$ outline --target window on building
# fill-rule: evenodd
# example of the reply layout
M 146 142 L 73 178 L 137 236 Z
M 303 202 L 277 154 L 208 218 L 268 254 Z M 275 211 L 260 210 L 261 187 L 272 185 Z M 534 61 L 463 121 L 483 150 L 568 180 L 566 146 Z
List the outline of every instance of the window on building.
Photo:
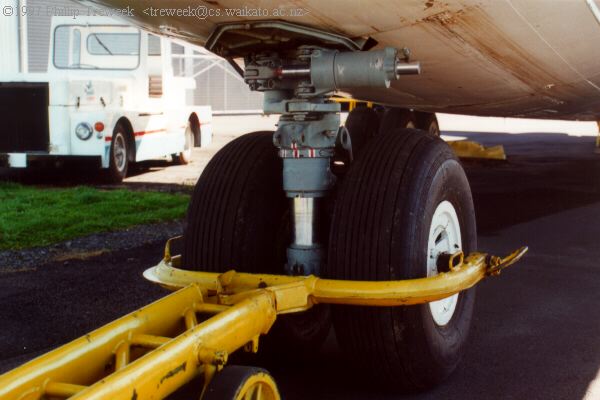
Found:
M 161 44 L 160 37 L 157 36 L 149 33 L 148 38 L 148 55 L 151 56 L 161 56 Z

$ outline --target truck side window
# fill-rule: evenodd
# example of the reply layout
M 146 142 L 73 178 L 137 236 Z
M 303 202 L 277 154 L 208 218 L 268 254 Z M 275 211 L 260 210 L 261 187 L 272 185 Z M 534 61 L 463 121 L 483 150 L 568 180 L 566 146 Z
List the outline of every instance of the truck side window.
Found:
M 58 25 L 54 31 L 54 38 L 52 46 L 53 54 L 53 63 L 56 68 L 63 69 L 76 69 L 131 70 L 139 67 L 141 35 L 139 30 L 135 28 L 124 26 L 98 25 Z
M 73 32 L 71 48 L 71 65 L 76 65 L 74 66 L 80 65 L 81 61 L 81 33 L 79 29 L 74 29 Z
M 161 56 L 161 46 L 160 37 L 157 36 L 149 33 L 148 38 L 148 55 L 151 56 Z
M 89 54 L 94 55 L 108 55 L 112 56 L 135 55 L 139 55 L 139 35 L 136 33 L 99 33 L 93 32 L 88 35 L 87 42 L 87 49 Z
M 54 61 L 55 65 L 59 68 L 68 68 L 70 64 L 69 63 L 69 39 L 70 27 L 66 26 L 59 26 L 56 30 L 54 36 Z

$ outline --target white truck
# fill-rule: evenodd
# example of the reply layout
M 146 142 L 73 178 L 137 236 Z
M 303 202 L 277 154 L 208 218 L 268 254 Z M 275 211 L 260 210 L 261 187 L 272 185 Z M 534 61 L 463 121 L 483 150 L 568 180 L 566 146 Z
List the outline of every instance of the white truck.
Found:
M 88 160 L 107 170 L 110 180 L 119 181 L 125 177 L 130 163 L 172 155 L 175 161 L 185 164 L 190 161 L 192 146 L 206 146 L 212 139 L 212 114 L 210 106 L 186 106 L 186 89 L 195 89 L 195 81 L 191 78 L 174 76 L 171 52 L 171 43 L 167 40 L 105 17 L 54 17 L 52 22 L 48 69 L 45 74 L 14 74 L 0 77 L 0 167 L 25 168 L 38 164 Z

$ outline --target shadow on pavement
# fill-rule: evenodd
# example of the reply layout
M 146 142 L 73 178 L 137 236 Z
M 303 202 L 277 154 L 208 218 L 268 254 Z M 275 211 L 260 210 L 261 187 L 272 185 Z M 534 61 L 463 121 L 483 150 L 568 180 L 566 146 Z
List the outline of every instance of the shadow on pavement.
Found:
M 8 181 L 17 182 L 24 185 L 33 185 L 43 187 L 68 187 L 84 185 L 108 189 L 117 188 L 125 188 L 133 190 L 171 192 L 183 192 L 187 193 L 193 191 L 193 186 L 176 183 L 156 182 L 130 182 L 126 181 L 116 184 L 108 182 L 104 171 L 81 164 L 75 167 L 35 168 L 25 170 L 13 169 L 0 169 L 0 181 Z M 151 160 L 137 163 L 130 166 L 128 173 L 128 178 L 139 176 L 156 171 L 163 170 L 173 166 L 173 162 L 166 160 Z

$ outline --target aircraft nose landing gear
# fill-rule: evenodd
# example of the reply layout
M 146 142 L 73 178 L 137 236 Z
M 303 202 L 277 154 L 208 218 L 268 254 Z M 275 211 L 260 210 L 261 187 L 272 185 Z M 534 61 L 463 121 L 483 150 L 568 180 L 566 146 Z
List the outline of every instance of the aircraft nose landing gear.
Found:
M 420 73 L 419 65 L 403 62 L 398 51 L 389 48 L 370 52 L 344 52 L 312 46 L 303 46 L 292 52 L 250 54 L 246 56 L 244 78 L 250 88 L 264 93 L 264 112 L 282 114 L 269 143 L 266 132 L 239 137 L 221 150 L 209 164 L 199 181 L 191 203 L 182 262 L 184 266 L 220 272 L 235 268 L 239 271 L 295 275 L 315 275 L 335 279 L 388 281 L 435 277 L 446 272 L 434 263 L 437 253 L 464 250 L 466 255 L 476 250 L 476 233 L 473 205 L 468 182 L 451 149 L 439 138 L 389 123 L 373 137 L 366 138 L 339 178 L 330 171 L 338 139 L 353 156 L 350 136 L 340 124 L 340 104 L 329 100 L 329 95 L 336 90 L 351 92 L 353 88 L 386 88 L 402 75 Z M 376 378 L 386 385 L 421 389 L 439 382 L 455 370 L 464 348 L 473 310 L 474 292 L 471 288 L 435 303 L 407 307 L 379 308 L 348 306 L 317 306 L 303 313 L 281 317 L 274 329 L 288 349 L 316 349 L 328 333 L 331 314 L 339 343 L 355 363 L 368 372 L 377 371 Z M 443 221 L 447 213 L 443 210 L 454 210 L 452 230 Z M 432 261 L 426 256 L 436 250 Z
M 0 377 L 0 398 L 53 395 L 99 398 L 164 398 L 201 373 L 204 377 L 204 398 L 279 398 L 277 386 L 264 369 L 225 366 L 230 354 L 241 349 L 256 353 L 261 335 L 273 330 L 287 350 L 300 354 L 316 350 L 329 333 L 331 315 L 338 340 L 351 362 L 352 370 L 394 389 L 424 389 L 441 381 L 455 369 L 463 352 L 472 316 L 475 284 L 518 261 L 528 249 L 522 248 L 503 258 L 477 253 L 474 209 L 467 177 L 451 149 L 439 138 L 411 128 L 394 113 L 380 122 L 376 112 L 358 114 L 348 126 L 340 129 L 339 103 L 329 102 L 327 95 L 336 90 L 352 92 L 352 88 L 386 88 L 401 75 L 419 73 L 419 65 L 403 63 L 394 48 L 370 52 L 344 52 L 307 45 L 288 52 L 300 43 L 325 43 L 352 50 L 364 48 L 347 38 L 283 22 L 260 21 L 218 26 L 207 43 L 208 50 L 222 44 L 227 57 L 247 45 L 245 79 L 252 89 L 264 92 L 264 113 L 281 113 L 277 132 L 254 132 L 235 139 L 217 153 L 203 171 L 189 205 L 182 257 L 172 255 L 168 241 L 164 261 L 144 273 L 146 278 L 167 287 L 180 290 Z M 338 138 L 349 155 L 338 179 L 330 169 Z M 259 29 L 246 44 L 238 42 L 240 30 Z M 277 49 L 278 53 L 251 53 L 265 46 Z M 328 203 L 335 187 L 335 201 L 330 215 Z M 352 130 L 355 134 L 357 152 L 352 151 Z
M 336 90 L 346 90 L 358 87 L 388 88 L 391 81 L 405 74 L 419 74 L 420 68 L 419 63 L 409 64 L 401 62 L 397 51 L 391 48 L 370 52 L 342 52 L 314 47 L 300 47 L 295 58 L 286 59 L 274 54 L 263 54 L 252 56 L 247 60 L 244 76 L 251 89 L 265 92 L 265 113 L 282 113 L 273 140 L 283 161 L 283 189 L 290 200 L 293 230 L 293 241 L 287 249 L 286 273 L 297 275 L 319 274 L 327 255 L 323 248 L 322 238 L 318 238 L 318 232 L 324 230 L 318 225 L 324 219 L 317 217 L 324 212 L 322 198 L 327 196 L 335 183 L 335 177 L 329 169 L 340 127 L 340 104 L 329 101 L 327 95 Z

